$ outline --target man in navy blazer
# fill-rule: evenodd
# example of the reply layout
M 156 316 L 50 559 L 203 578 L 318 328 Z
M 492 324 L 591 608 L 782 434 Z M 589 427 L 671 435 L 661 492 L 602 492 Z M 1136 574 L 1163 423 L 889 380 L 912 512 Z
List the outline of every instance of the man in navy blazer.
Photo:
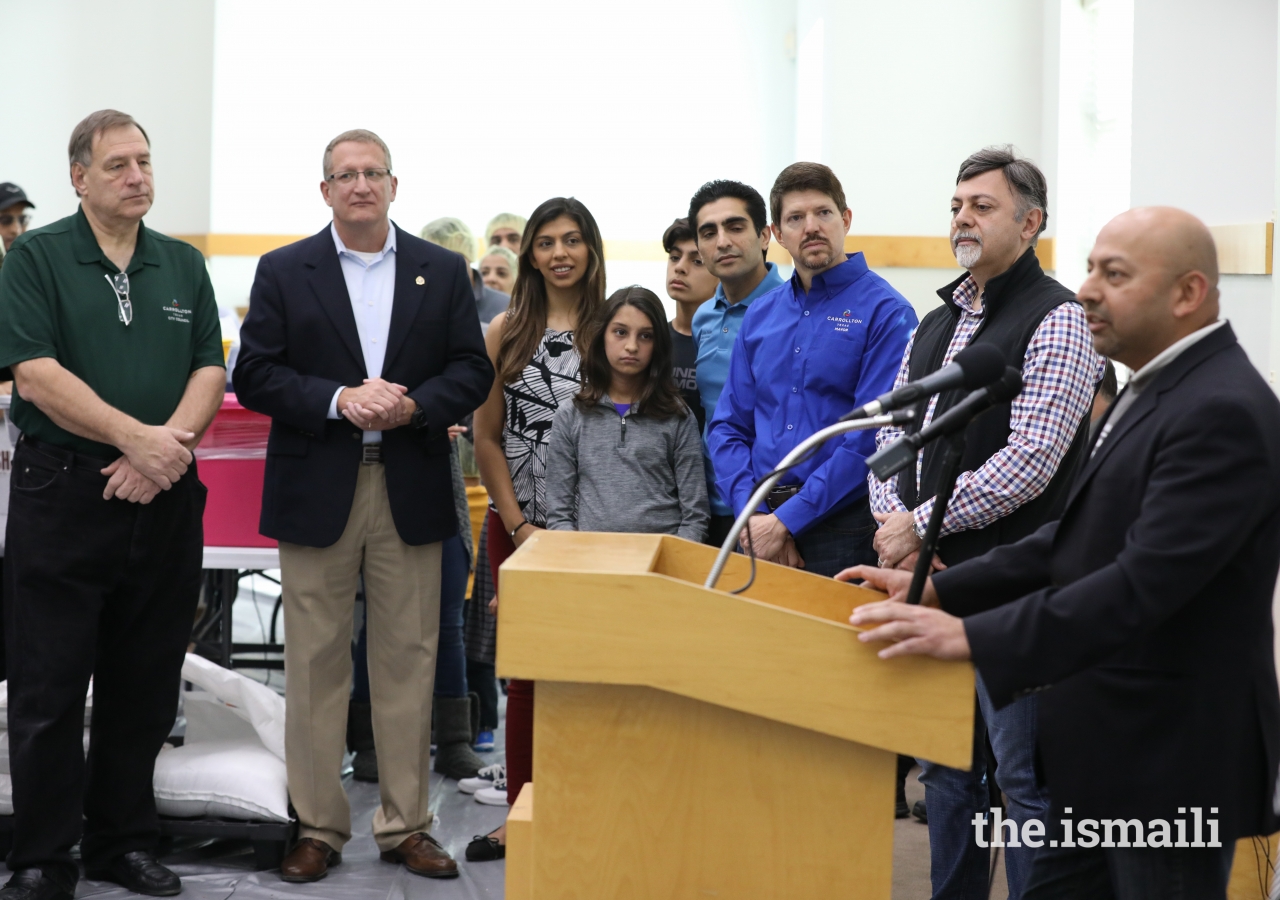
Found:
M 851 619 L 867 641 L 892 641 L 881 657 L 919 653 L 946 659 L 973 659 L 997 705 L 1039 690 L 1038 757 L 1053 808 L 1024 898 L 1223 898 L 1236 839 L 1280 829 L 1272 802 L 1280 756 L 1280 695 L 1277 690 L 1271 606 L 1280 560 L 1280 401 L 1250 363 L 1228 323 L 1218 320 L 1217 262 L 1212 237 L 1200 221 L 1179 210 L 1156 208 L 1125 212 L 1102 230 L 1090 258 L 1090 274 L 1080 291 L 1097 351 L 1135 370 L 1103 420 L 1061 517 L 1020 541 L 934 575 L 922 606 L 899 604 L 911 575 L 861 567 L 841 574 L 889 590 L 891 600 L 857 609 Z
M 448 429 L 484 402 L 494 377 L 476 316 L 471 284 L 464 259 L 398 229 L 388 217 L 397 186 L 386 145 L 372 132 L 357 130 L 340 135 L 326 147 L 321 190 L 335 217 L 319 234 L 265 255 L 259 263 L 232 381 L 242 405 L 271 417 L 260 531 L 279 540 L 286 639 L 286 753 L 291 799 L 299 817 L 300 839 L 281 866 L 285 881 L 306 882 L 323 877 L 351 835 L 349 804 L 340 780 L 352 670 L 350 649 L 354 599 L 362 572 L 368 606 L 369 670 L 382 802 L 372 826 L 384 859 L 431 878 L 457 875 L 456 864 L 427 833 L 432 817 L 428 804 L 431 708 L 440 612 L 441 541 L 456 533 Z

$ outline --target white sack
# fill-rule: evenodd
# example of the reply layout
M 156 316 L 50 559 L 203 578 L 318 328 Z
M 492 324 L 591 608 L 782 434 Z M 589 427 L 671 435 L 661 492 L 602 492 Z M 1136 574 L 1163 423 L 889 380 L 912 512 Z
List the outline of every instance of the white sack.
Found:
M 285 758 L 285 700 L 266 686 L 234 671 L 227 669 L 194 654 L 188 653 L 182 669 L 182 678 L 212 694 L 224 703 L 234 708 L 236 713 L 251 725 L 264 746 L 282 762 Z
M 157 811 L 162 815 L 180 817 L 210 816 L 245 820 L 288 821 L 287 775 L 284 761 L 264 748 L 257 736 L 243 739 L 200 742 L 162 750 L 156 761 L 153 785 Z

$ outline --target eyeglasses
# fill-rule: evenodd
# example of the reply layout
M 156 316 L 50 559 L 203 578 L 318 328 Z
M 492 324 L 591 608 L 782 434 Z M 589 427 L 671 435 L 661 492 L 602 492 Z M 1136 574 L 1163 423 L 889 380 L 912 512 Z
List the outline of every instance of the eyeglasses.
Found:
M 0 215 L 0 226 L 5 227 L 12 226 L 16 222 L 24 228 L 31 222 L 31 216 L 27 214 L 12 215 L 12 214 Z
M 366 181 L 371 184 L 378 184 L 391 175 L 390 169 L 385 168 L 369 169 L 361 171 L 349 171 L 334 173 L 328 176 L 326 180 L 335 181 L 339 184 L 346 186 L 356 183 L 359 176 L 363 175 Z
M 117 298 L 118 302 L 118 312 L 119 318 L 126 326 L 130 326 L 133 316 L 133 311 L 129 295 L 130 287 L 128 275 L 122 272 L 114 275 L 104 274 Z

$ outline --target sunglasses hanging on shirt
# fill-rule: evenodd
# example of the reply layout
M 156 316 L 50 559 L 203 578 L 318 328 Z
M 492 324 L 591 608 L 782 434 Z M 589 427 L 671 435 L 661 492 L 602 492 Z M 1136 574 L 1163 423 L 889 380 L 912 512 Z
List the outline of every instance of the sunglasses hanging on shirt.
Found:
M 130 288 L 128 274 L 122 272 L 114 275 L 104 274 L 117 298 L 119 320 L 128 326 L 132 323 L 133 312 L 129 294 Z

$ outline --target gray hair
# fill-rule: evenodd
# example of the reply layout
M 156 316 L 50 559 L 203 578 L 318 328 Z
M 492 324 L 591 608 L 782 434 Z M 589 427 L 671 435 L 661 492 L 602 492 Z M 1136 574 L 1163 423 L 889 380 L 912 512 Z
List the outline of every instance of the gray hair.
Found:
M 469 266 L 474 262 L 476 241 L 468 226 L 459 219 L 450 217 L 435 219 L 424 227 L 419 235 L 422 239 L 462 255 Z
M 389 149 L 383 140 L 373 132 L 365 129 L 351 129 L 340 134 L 329 142 L 324 151 L 322 163 L 324 177 L 327 179 L 331 173 L 332 155 L 334 149 L 339 143 L 350 142 L 373 144 L 380 148 L 384 154 L 387 169 L 392 170 L 391 155 Z
M 1038 231 L 1032 241 L 1032 246 L 1036 245 L 1039 235 L 1046 229 L 1048 220 L 1046 179 L 1041 171 L 1031 160 L 1019 157 L 1011 145 L 987 147 L 972 154 L 961 164 L 956 180 L 957 184 L 994 170 L 1001 170 L 1011 191 L 1016 198 L 1015 220 L 1021 222 L 1032 209 L 1040 209 L 1043 215 Z
M 491 242 L 495 230 L 502 228 L 510 228 L 522 236 L 527 226 L 527 219 L 517 214 L 511 213 L 500 213 L 492 218 L 486 227 L 485 238 L 486 245 Z
M 508 247 L 500 245 L 489 245 L 484 248 L 480 256 L 479 262 L 483 264 L 483 259 L 489 256 L 497 255 L 505 261 L 510 267 L 514 275 L 517 270 L 519 262 L 519 257 L 512 251 Z
M 90 114 L 81 121 L 73 130 L 68 147 L 69 162 L 87 168 L 92 164 L 92 147 L 94 140 L 105 132 L 116 128 L 134 126 L 141 132 L 149 148 L 150 142 L 147 133 L 130 115 L 113 109 L 103 109 Z

